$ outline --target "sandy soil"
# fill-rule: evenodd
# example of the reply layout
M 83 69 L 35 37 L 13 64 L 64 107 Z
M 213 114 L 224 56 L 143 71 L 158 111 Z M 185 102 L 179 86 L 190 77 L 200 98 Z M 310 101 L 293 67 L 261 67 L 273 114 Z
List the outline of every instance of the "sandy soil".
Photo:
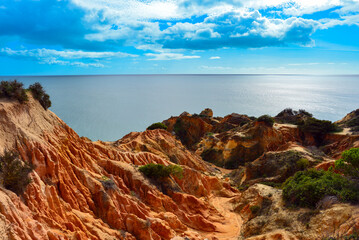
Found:
M 238 213 L 233 212 L 233 205 L 229 201 L 233 198 L 219 197 L 214 196 L 210 198 L 210 202 L 224 217 L 224 222 L 215 224 L 217 228 L 217 232 L 206 234 L 200 234 L 204 237 L 215 237 L 221 240 L 237 240 L 241 230 L 242 220 Z
M 342 132 L 335 133 L 335 134 L 340 135 L 352 135 L 351 130 L 350 132 L 350 128 L 344 128 Z

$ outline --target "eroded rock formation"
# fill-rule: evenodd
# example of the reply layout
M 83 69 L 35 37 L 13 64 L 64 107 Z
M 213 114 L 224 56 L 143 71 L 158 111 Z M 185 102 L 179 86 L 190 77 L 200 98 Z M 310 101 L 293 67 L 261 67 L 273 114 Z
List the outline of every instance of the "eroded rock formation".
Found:
M 345 149 L 359 146 L 358 135 L 348 135 L 344 132 L 326 135 L 320 149 L 310 134 L 301 132 L 294 124 L 276 123 L 272 128 L 247 116 L 233 113 L 224 117 L 213 117 L 213 110 L 207 109 L 199 115 L 184 113 L 163 122 L 168 126 L 168 131 L 158 129 L 131 133 L 116 142 L 93 142 L 84 137 L 80 137 L 51 111 L 47 111 L 31 97 L 26 104 L 0 99 L 0 153 L 13 149 L 19 152 L 22 160 L 33 164 L 37 167 L 30 175 L 32 181 L 20 196 L 0 186 L 0 236 L 4 239 L 45 240 L 126 239 L 157 240 L 164 239 L 207 239 L 211 240 L 250 239 L 319 239 L 337 234 L 348 234 L 359 228 L 359 211 L 357 206 L 334 202 L 317 211 L 305 209 L 289 209 L 281 199 L 281 190 L 257 183 L 264 182 L 281 183 L 295 172 L 307 167 L 315 167 L 327 170 Z M 164 182 L 157 182 L 147 178 L 137 169 L 147 163 L 178 164 L 183 168 L 183 178 L 171 177 Z M 246 185 L 241 192 L 235 189 L 239 185 Z M 294 118 L 286 115 L 281 117 Z M 225 167 L 233 170 L 219 168 Z
M 7 149 L 16 149 L 24 160 L 34 164 L 37 168 L 31 174 L 32 181 L 21 197 L 4 188 L 0 189 L 0 224 L 3 234 L 3 239 L 121 239 L 170 239 L 176 236 L 186 236 L 192 238 L 201 239 L 201 232 L 215 232 L 223 221 L 223 216 L 209 202 L 210 197 L 217 196 L 231 198 L 239 194 L 229 184 L 210 174 L 213 169 L 198 156 L 190 152 L 168 132 L 163 130 L 154 130 L 141 133 L 132 133 L 117 142 L 92 142 L 86 138 L 81 138 L 52 112 L 44 110 L 37 101 L 32 98 L 24 105 L 14 101 L 0 101 L 1 120 L 0 131 L 0 151 Z M 166 165 L 174 163 L 182 165 L 184 169 L 183 179 L 171 178 L 167 189 L 161 189 L 140 173 L 137 167 L 148 163 L 160 163 Z

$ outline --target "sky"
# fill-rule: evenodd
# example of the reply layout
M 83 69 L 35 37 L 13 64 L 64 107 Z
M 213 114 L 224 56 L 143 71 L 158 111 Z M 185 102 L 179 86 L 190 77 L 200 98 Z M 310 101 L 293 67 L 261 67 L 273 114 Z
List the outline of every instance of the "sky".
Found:
M 87 0 L 0 0 L 0 76 L 16 75 L 69 75 L 104 74 L 359 74 L 359 0 L 220 0 Z

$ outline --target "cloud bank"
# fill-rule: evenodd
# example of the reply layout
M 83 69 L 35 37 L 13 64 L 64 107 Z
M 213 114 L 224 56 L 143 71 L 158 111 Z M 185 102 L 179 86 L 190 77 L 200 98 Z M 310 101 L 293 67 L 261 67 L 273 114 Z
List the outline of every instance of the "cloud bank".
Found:
M 149 60 L 178 60 L 199 58 L 198 54 L 194 56 L 190 51 L 228 48 L 253 48 L 298 46 L 302 47 L 313 46 L 314 42 L 312 36 L 316 31 L 320 31 L 337 26 L 359 26 L 359 0 L 250 0 L 225 0 L 221 1 L 199 0 L 150 0 L 146 1 L 134 0 L 68 0 L 24 1 L 3 0 L 0 6 L 0 46 L 2 56 L 19 57 L 31 57 L 43 63 L 54 64 L 70 64 L 79 63 L 79 59 L 85 59 L 88 66 L 101 66 L 95 60 L 142 55 Z

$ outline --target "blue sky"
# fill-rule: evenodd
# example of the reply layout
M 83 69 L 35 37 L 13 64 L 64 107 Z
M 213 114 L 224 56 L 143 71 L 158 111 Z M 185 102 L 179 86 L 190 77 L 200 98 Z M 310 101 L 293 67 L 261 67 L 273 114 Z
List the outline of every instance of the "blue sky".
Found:
M 225 0 L 219 1 L 205 0 L 26 0 L 1 0 L 0 5 L 0 75 L 50 75 L 95 74 L 155 74 L 186 73 L 249 73 L 278 74 L 282 73 L 333 74 L 359 74 L 359 0 Z

